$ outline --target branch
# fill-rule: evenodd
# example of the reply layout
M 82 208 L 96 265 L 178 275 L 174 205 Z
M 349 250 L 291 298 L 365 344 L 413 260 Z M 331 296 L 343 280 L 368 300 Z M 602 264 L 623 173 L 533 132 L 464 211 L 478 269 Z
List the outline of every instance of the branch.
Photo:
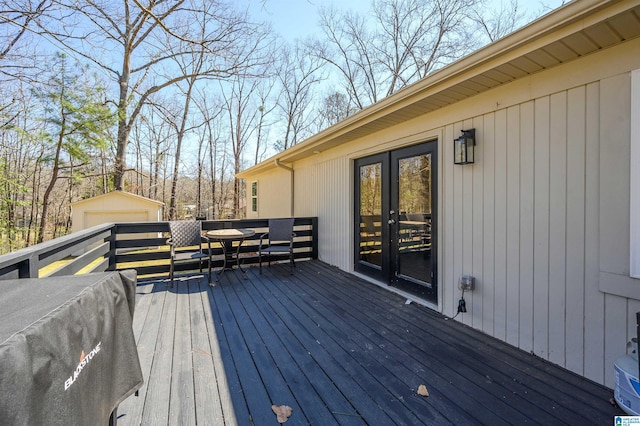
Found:
M 158 17 L 150 10 L 146 8 L 137 0 L 132 1 L 145 13 L 149 16 L 155 21 L 156 25 L 160 26 L 165 32 L 175 38 L 190 44 L 202 44 L 202 43 L 182 37 L 175 33 L 161 21 L 180 7 L 184 1 L 184 0 L 178 2 L 174 5 L 167 11 L 166 11 L 162 17 Z M 144 40 L 149 33 L 154 29 L 155 25 L 152 25 L 139 40 Z
M 22 24 L 17 23 L 15 20 L 7 18 L 7 17 L 0 15 L 0 18 L 4 20 L 9 23 L 19 26 L 21 28 L 17 35 L 12 39 L 4 50 L 0 54 L 0 59 L 4 58 L 26 32 L 29 25 L 35 18 L 38 15 L 44 12 L 46 9 L 45 4 L 50 0 L 42 0 L 40 4 L 36 7 L 35 11 L 31 12 L 25 12 L 26 16 L 25 22 Z

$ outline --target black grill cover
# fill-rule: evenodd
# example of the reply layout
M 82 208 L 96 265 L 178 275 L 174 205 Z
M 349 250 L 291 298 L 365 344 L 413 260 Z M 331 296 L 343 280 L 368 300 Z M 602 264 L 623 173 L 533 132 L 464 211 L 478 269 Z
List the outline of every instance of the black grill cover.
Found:
M 135 305 L 136 271 L 125 271 L 38 279 L 0 280 L 0 425 L 91 425 L 107 424 L 111 413 L 117 405 L 142 385 L 142 375 L 132 328 L 132 321 Z

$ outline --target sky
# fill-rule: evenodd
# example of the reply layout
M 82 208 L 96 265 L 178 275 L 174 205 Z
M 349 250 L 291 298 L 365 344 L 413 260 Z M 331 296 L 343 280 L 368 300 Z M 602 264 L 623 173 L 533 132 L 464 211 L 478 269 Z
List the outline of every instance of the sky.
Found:
M 340 9 L 351 9 L 362 13 L 368 10 L 372 0 L 350 0 L 346 1 L 322 0 L 243 0 L 249 4 L 251 13 L 260 20 L 271 22 L 275 31 L 284 37 L 287 41 L 292 42 L 297 38 L 303 39 L 312 34 L 317 30 L 317 23 L 318 11 L 320 7 L 334 4 Z
M 309 36 L 320 31 L 318 24 L 319 9 L 333 5 L 340 11 L 351 10 L 367 16 L 373 0 L 232 0 L 240 11 L 247 7 L 253 22 L 271 22 L 274 31 L 283 37 L 286 42 L 293 44 L 296 39 L 303 40 Z M 569 0 L 518 0 L 519 7 L 529 16 L 540 16 L 543 9 L 548 12 L 560 6 Z M 499 10 L 502 2 L 506 6 L 510 4 L 511 0 L 485 0 L 489 3 L 488 7 Z
M 317 31 L 317 23 L 318 11 L 320 7 L 334 5 L 340 10 L 352 10 L 362 13 L 367 13 L 373 0 L 248 0 L 242 0 L 249 8 L 250 12 L 256 20 L 271 22 L 275 31 L 284 37 L 287 41 L 292 42 L 297 38 L 303 39 Z M 520 6 L 526 10 L 531 12 L 540 10 L 544 8 L 557 8 L 568 0 L 519 0 Z M 497 9 L 501 2 L 507 2 L 511 0 L 489 0 Z

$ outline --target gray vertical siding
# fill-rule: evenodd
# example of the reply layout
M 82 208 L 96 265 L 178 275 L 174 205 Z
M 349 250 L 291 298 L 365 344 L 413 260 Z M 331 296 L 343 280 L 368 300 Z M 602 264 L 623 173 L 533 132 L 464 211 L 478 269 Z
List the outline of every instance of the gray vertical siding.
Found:
M 442 198 L 443 213 L 440 225 L 444 240 L 440 252 L 444 266 L 441 281 L 445 314 L 454 315 L 460 295 L 456 285 L 459 274 L 473 274 L 477 279 L 476 291 L 466 297 L 468 312 L 460 320 L 473 327 L 601 383 L 613 386 L 613 360 L 624 353 L 627 340 L 635 334 L 633 312 L 640 310 L 640 282 L 636 283 L 638 297 L 630 298 L 601 291 L 602 281 L 610 278 L 603 271 L 623 277 L 628 276 L 629 206 L 628 136 L 624 130 L 629 120 L 629 77 L 626 73 L 602 81 L 576 87 L 446 126 L 440 157 L 444 180 Z M 451 140 L 467 127 L 475 127 L 478 138 L 477 161 L 473 166 L 453 167 L 446 141 Z

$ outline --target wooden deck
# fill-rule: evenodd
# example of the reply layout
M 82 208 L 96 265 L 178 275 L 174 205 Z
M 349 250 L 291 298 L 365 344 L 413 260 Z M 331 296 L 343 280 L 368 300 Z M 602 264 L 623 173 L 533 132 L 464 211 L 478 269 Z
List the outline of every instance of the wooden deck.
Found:
M 247 280 L 237 271 L 226 273 L 219 284 L 211 289 L 201 277 L 179 279 L 177 289 L 167 288 L 165 281 L 140 282 L 134 325 L 145 382 L 138 396 L 131 396 L 118 407 L 118 425 L 140 424 L 203 425 L 235 424 L 278 425 L 271 404 L 292 406 L 293 412 L 286 425 L 488 424 L 612 424 L 613 416 L 624 413 L 610 405 L 611 391 L 413 303 L 407 305 L 404 298 L 317 261 L 299 262 L 293 276 L 280 264 L 264 269 L 264 275 L 259 275 L 257 268 L 247 268 Z M 415 392 L 424 383 L 430 395 L 424 398 Z

